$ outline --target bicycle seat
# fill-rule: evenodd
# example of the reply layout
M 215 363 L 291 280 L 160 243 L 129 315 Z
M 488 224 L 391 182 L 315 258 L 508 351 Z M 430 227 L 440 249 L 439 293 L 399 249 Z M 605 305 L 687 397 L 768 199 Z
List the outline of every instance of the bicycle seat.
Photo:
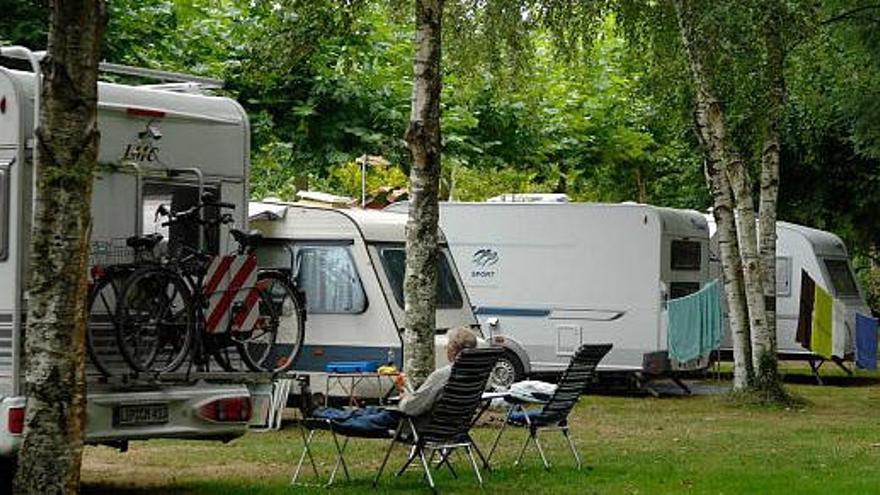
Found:
M 153 250 L 164 238 L 162 234 L 155 233 L 141 236 L 133 236 L 126 239 L 126 245 L 131 248 L 137 251 L 144 250 Z
M 237 229 L 230 229 L 230 233 L 238 244 L 245 246 L 252 246 L 260 243 L 263 239 L 263 234 L 257 230 L 251 230 L 248 234 Z

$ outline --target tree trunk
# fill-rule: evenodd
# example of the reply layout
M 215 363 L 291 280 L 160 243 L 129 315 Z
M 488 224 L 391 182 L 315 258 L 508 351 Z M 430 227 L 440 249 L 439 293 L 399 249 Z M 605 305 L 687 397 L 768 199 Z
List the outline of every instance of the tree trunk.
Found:
M 39 154 L 35 223 L 32 227 L 30 273 L 27 297 L 27 326 L 25 340 L 25 391 L 27 398 L 26 422 L 15 487 L 17 493 L 78 493 L 85 415 L 84 339 L 90 224 L 90 200 L 98 153 L 97 106 L 97 68 L 104 22 L 104 4 L 102 0 L 52 0 L 48 52 L 43 64 L 41 124 L 36 137 Z
M 779 132 L 779 126 L 784 107 L 785 85 L 783 71 L 784 57 L 781 33 L 780 4 L 773 0 L 769 5 L 763 27 L 764 43 L 767 57 L 765 70 L 768 83 L 767 121 L 762 156 L 759 220 L 759 246 L 762 270 L 768 330 L 766 337 L 754 350 L 765 349 L 764 355 L 756 352 L 755 361 L 757 385 L 761 388 L 775 388 L 779 382 L 777 361 L 776 288 L 776 228 L 781 144 Z
M 411 203 L 406 230 L 405 314 L 406 326 L 404 344 L 405 368 L 414 387 L 421 384 L 434 368 L 434 337 L 436 325 L 436 307 L 439 205 L 438 200 L 441 158 L 440 107 L 441 77 L 440 69 L 441 55 L 441 24 L 443 0 L 416 0 L 416 34 L 411 119 L 405 136 L 412 158 L 412 166 L 410 175 Z
M 750 387 L 754 376 L 751 347 L 749 316 L 745 295 L 745 286 L 734 212 L 734 200 L 731 185 L 725 172 L 729 157 L 726 141 L 726 129 L 722 105 L 711 88 L 710 78 L 703 62 L 704 56 L 698 44 L 698 38 L 693 25 L 695 15 L 688 0 L 675 0 L 681 35 L 696 91 L 695 127 L 706 156 L 706 172 L 708 176 L 714 204 L 713 212 L 716 222 L 719 247 L 723 270 L 723 278 L 728 309 L 728 318 L 732 338 L 734 358 L 734 389 L 744 389 Z

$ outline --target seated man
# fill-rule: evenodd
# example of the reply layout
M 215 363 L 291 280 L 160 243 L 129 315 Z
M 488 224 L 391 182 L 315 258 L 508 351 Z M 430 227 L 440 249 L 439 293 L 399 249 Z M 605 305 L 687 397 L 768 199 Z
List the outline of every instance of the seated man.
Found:
M 356 433 L 360 436 L 382 436 L 389 430 L 396 427 L 401 413 L 413 417 L 417 428 L 429 419 L 431 410 L 440 393 L 449 379 L 453 362 L 462 350 L 477 347 L 477 336 L 465 326 L 448 330 L 447 355 L 450 364 L 435 370 L 417 390 L 413 391 L 406 382 L 406 376 L 402 373 L 398 376 L 397 385 L 402 394 L 397 410 L 369 407 L 347 411 L 329 408 L 318 408 L 313 415 L 319 418 L 332 419 L 338 425 L 352 433 Z
M 402 394 L 398 409 L 403 413 L 414 418 L 426 417 L 430 412 L 435 401 L 450 377 L 452 364 L 463 349 L 477 348 L 477 339 L 474 333 L 466 327 L 458 327 L 448 331 L 446 351 L 449 364 L 433 371 L 416 391 L 412 391 L 406 382 L 405 375 L 401 374 L 398 383 L 398 388 L 401 389 Z M 420 423 L 417 418 L 416 424 Z

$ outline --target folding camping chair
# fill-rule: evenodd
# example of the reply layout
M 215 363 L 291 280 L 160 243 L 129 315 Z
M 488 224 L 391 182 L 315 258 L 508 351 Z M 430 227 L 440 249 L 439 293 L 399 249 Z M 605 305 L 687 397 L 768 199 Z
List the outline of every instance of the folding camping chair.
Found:
M 500 348 L 466 349 L 461 352 L 452 367 L 450 378 L 440 395 L 432 410 L 429 423 L 417 430 L 412 418 L 404 416 L 392 427 L 386 430 L 379 429 L 369 432 L 361 430 L 353 431 L 340 421 L 330 418 L 306 417 L 299 422 L 304 446 L 290 483 L 295 485 L 307 456 L 316 478 L 320 477 L 311 448 L 312 441 L 318 431 L 328 431 L 331 435 L 336 453 L 336 461 L 326 485 L 332 485 L 341 467 L 347 481 L 351 479 L 344 455 L 350 438 L 375 438 L 392 440 L 381 467 L 374 481 L 376 485 L 396 442 L 411 444 L 412 450 L 406 464 L 397 475 L 402 474 L 418 455 L 426 469 L 429 485 L 434 488 L 424 451 L 441 451 L 441 458 L 437 466 L 445 464 L 454 473 L 447 456 L 456 448 L 465 448 L 473 461 L 471 450 L 473 444 L 468 432 L 472 418 L 479 404 L 491 371 L 502 351 Z M 478 469 L 477 478 L 482 482 Z
M 523 403 L 512 398 L 506 399 L 514 403 L 495 439 L 488 456 L 490 460 L 507 425 L 528 428 L 528 434 L 516 460 L 515 465 L 520 463 L 530 441 L 534 442 L 546 470 L 550 466 L 538 437 L 539 430 L 559 430 L 566 439 L 575 458 L 579 470 L 581 466 L 581 460 L 569 431 L 568 416 L 593 375 L 598 364 L 611 349 L 613 344 L 599 344 L 595 345 L 581 345 L 571 360 L 568 367 L 560 379 L 554 395 L 539 409 L 527 410 L 523 408 Z
M 480 485 L 484 482 L 473 454 L 473 450 L 479 451 L 469 433 L 473 418 L 481 402 L 491 372 L 503 351 L 501 348 L 490 347 L 464 350 L 458 357 L 452 367 L 450 378 L 437 399 L 427 422 L 419 425 L 410 417 L 404 415 L 390 444 L 380 467 L 373 482 L 374 486 L 378 483 L 396 443 L 402 443 L 410 446 L 410 452 L 407 460 L 396 476 L 402 475 L 417 457 L 421 461 L 430 488 L 434 490 L 435 486 L 430 467 L 435 454 L 439 452 L 440 456 L 437 466 L 445 465 L 453 475 L 458 477 L 450 462 L 450 456 L 456 449 L 464 448 Z M 430 456 L 426 456 L 426 452 L 430 452 Z

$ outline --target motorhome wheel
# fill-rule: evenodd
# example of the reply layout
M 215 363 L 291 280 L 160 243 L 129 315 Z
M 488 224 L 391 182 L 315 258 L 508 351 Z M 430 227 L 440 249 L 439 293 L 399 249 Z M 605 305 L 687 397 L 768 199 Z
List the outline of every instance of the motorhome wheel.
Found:
M 490 385 L 496 389 L 507 389 L 512 384 L 524 378 L 524 371 L 523 366 L 518 357 L 509 351 L 505 351 L 498 360 L 494 368 L 490 377 Z
M 12 482 L 15 474 L 17 461 L 17 457 L 13 456 L 14 457 L 0 457 L 0 493 L 11 493 L 12 487 Z

